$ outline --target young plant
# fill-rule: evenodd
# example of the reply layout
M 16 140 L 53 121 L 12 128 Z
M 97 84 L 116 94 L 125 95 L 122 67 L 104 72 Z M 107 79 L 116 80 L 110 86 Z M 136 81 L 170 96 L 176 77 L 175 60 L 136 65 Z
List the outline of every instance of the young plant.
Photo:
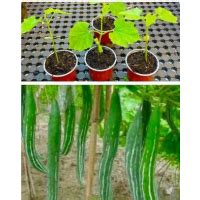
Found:
M 55 14 L 64 14 L 66 15 L 70 13 L 68 13 L 58 9 L 48 8 L 49 9 L 45 9 L 42 17 L 37 18 L 36 16 L 31 16 L 24 20 L 21 25 L 21 34 L 22 34 L 26 33 L 30 31 L 40 23 L 44 24 L 46 25 L 49 32 L 50 38 L 51 39 L 53 48 L 57 63 L 59 63 L 59 59 L 58 56 L 55 42 L 53 32 L 51 29 L 51 23 L 53 19 Z
M 121 18 L 123 17 L 119 14 L 126 9 L 126 5 L 124 3 L 118 2 L 114 2 L 116 3 L 103 3 L 103 5 L 101 11 L 99 15 L 100 19 L 100 31 L 95 30 L 95 32 L 98 32 L 100 36 L 98 40 L 98 38 L 93 39 L 93 34 L 94 30 L 90 30 L 89 27 L 89 23 L 80 21 L 81 22 L 76 22 L 70 31 L 69 36 L 69 47 L 72 49 L 80 51 L 84 50 L 91 47 L 94 41 L 97 46 L 99 54 L 100 53 L 104 52 L 103 51 L 101 43 L 102 37 L 106 32 L 110 32 L 110 30 L 108 31 L 103 31 L 103 27 L 105 16 L 106 16 L 110 13 L 114 16 L 118 17 L 117 18 L 114 23 L 117 27 L 114 32 L 114 34 L 110 33 L 113 42 L 121 44 L 123 40 L 123 46 L 128 46 L 126 45 L 130 44 L 136 40 L 138 40 L 139 35 L 137 31 L 131 22 L 127 22 Z M 135 34 L 137 35 L 137 39 L 135 39 Z
M 150 37 L 149 32 L 150 27 L 155 24 L 157 20 L 159 20 L 171 23 L 177 23 L 177 17 L 170 11 L 165 8 L 159 7 L 155 9 L 153 13 L 148 12 L 145 16 L 142 16 L 142 9 L 138 8 L 131 9 L 121 12 L 121 15 L 125 16 L 125 19 L 132 20 L 142 20 L 145 26 L 145 33 L 143 37 L 143 39 L 145 43 L 145 60 L 147 63 L 148 57 L 148 49 Z

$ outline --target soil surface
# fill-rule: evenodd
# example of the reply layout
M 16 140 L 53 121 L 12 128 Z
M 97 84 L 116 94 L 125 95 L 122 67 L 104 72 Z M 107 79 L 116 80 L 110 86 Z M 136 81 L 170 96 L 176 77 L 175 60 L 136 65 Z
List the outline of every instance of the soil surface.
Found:
M 84 200 L 84 187 L 79 186 L 76 176 L 76 141 L 74 141 L 72 148 L 70 152 L 67 156 L 61 156 L 60 163 L 60 176 L 59 196 L 58 200 Z M 172 167 L 167 167 L 167 162 L 160 159 L 157 163 L 157 170 L 156 174 L 157 178 L 160 200 L 180 200 L 179 189 L 179 170 Z M 131 200 L 130 193 L 128 188 L 127 177 L 124 168 L 124 149 L 119 147 L 117 155 L 114 161 L 112 173 L 112 183 L 114 196 L 114 200 Z M 48 116 L 45 114 L 37 114 L 36 141 L 36 148 L 40 155 L 46 163 L 47 153 L 47 134 Z M 41 173 L 30 167 L 31 175 L 33 180 L 35 192 L 35 197 L 31 200 L 46 200 L 46 187 L 47 185 L 46 176 Z M 99 200 L 98 170 L 99 166 L 99 161 L 101 156 L 103 144 L 102 145 L 102 140 L 98 138 L 97 143 L 96 164 L 95 169 L 93 191 L 93 198 L 90 200 Z M 21 172 L 22 176 L 21 180 L 22 188 L 21 187 L 22 200 L 30 200 L 25 173 L 23 159 L 22 164 Z M 88 153 L 88 149 L 86 148 L 86 153 Z
M 136 52 L 129 55 L 127 61 L 130 68 L 134 71 L 141 74 L 148 74 L 152 73 L 156 70 L 157 66 L 157 61 L 155 57 L 152 54 L 148 53 L 148 58 L 146 63 L 145 59 L 144 52 Z
M 108 31 L 114 29 L 114 19 L 112 17 L 106 16 L 103 18 L 103 31 Z M 101 30 L 101 22 L 100 18 L 98 18 L 93 21 L 93 25 L 96 29 Z
M 86 63 L 87 61 L 88 65 L 95 69 L 102 70 L 108 68 L 113 65 L 115 60 L 115 56 L 114 56 L 113 52 L 105 48 L 103 48 L 103 53 L 99 53 L 98 50 L 97 46 L 96 48 L 94 48 L 90 51 L 88 53 L 86 59 Z
M 69 72 L 70 71 L 75 67 L 76 63 L 76 57 L 72 53 L 65 51 L 59 51 L 58 53 L 57 51 L 59 63 L 58 64 L 56 58 L 55 54 L 53 54 L 47 58 L 45 65 L 46 69 L 50 74 L 57 75 L 62 75 Z

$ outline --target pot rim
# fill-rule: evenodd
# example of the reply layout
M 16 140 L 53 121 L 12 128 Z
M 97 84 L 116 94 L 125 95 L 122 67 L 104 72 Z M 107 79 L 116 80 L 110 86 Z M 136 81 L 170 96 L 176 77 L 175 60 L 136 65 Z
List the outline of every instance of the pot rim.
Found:
M 93 49 L 97 47 L 96 45 L 90 48 L 90 49 L 86 51 L 84 58 L 84 60 L 88 68 L 94 71 L 98 72 L 102 72 L 107 71 L 115 66 L 116 62 L 117 62 L 117 58 L 116 54 L 112 48 L 111 50 L 111 48 L 106 46 L 102 46 L 102 48 L 105 48 L 109 50 L 114 54 L 115 60 L 113 64 L 107 68 L 105 69 L 101 69 L 103 70 L 96 69 L 90 66 L 89 65 L 86 60 L 87 54 Z
M 91 22 L 91 24 L 92 28 L 98 32 L 100 32 L 100 30 L 94 27 L 93 23 L 94 21 L 95 20 L 101 16 L 97 16 L 93 18 Z M 113 29 L 105 31 L 102 31 L 102 33 L 112 32 L 114 29 L 113 27 Z M 105 15 L 107 16 L 114 19 L 115 21 L 116 18 L 111 15 Z
M 56 52 L 62 52 L 63 51 L 71 53 L 75 56 L 76 62 L 75 66 L 68 72 L 64 74 L 60 75 L 56 75 L 52 74 L 51 73 L 47 71 L 45 64 L 46 64 L 46 60 L 53 54 L 54 54 L 54 52 L 50 53 L 46 59 L 45 58 L 44 65 L 43 63 L 45 73 L 46 73 L 51 76 L 54 77 L 63 77 L 69 74 L 73 71 L 74 71 L 78 64 L 78 58 L 75 53 L 69 50 L 59 50 Z
M 127 60 L 130 54 L 132 54 L 139 51 L 145 51 L 145 49 L 135 49 L 131 51 L 126 55 L 125 61 L 126 65 L 130 71 L 131 71 L 136 74 L 142 76 L 146 76 L 144 77 L 149 76 L 151 76 L 155 74 L 159 69 L 159 61 L 156 55 L 150 51 L 148 50 L 147 49 L 148 53 L 149 53 L 155 57 L 157 63 L 157 67 L 154 72 L 147 74 L 143 74 L 133 71 L 128 64 Z

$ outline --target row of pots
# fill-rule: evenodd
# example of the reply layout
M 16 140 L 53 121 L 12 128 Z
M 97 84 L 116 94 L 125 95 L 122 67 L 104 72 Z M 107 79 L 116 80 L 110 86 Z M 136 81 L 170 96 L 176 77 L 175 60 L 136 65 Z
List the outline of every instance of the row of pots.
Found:
M 117 57 L 115 53 L 110 47 L 104 46 L 102 47 L 112 52 L 115 58 L 115 60 L 113 64 L 105 69 L 102 70 L 96 69 L 91 66 L 87 63 L 87 57 L 88 53 L 96 47 L 94 46 L 86 52 L 84 59 L 86 66 L 88 67 L 90 76 L 93 81 L 109 81 L 112 79 L 114 67 L 117 61 Z M 149 74 L 144 74 L 138 73 L 132 70 L 129 65 L 127 61 L 128 57 L 132 54 L 136 53 L 137 52 L 142 52 L 145 50 L 143 49 L 136 49 L 129 52 L 126 57 L 125 60 L 127 68 L 127 76 L 129 81 L 149 81 L 153 80 L 153 75 L 158 71 L 159 67 L 159 63 L 158 59 L 152 52 L 148 51 L 148 53 L 152 55 L 156 60 L 157 64 L 155 71 Z M 58 53 L 64 51 L 74 55 L 75 60 L 76 59 L 75 63 L 76 63 L 74 67 L 67 73 L 60 75 L 54 75 L 49 72 L 46 68 L 46 61 L 49 57 L 53 55 L 55 53 L 51 53 L 47 58 L 44 63 L 44 69 L 47 74 L 51 76 L 53 81 L 75 81 L 77 73 L 76 70 L 78 63 L 78 59 L 76 55 L 71 51 L 67 50 L 59 50 Z

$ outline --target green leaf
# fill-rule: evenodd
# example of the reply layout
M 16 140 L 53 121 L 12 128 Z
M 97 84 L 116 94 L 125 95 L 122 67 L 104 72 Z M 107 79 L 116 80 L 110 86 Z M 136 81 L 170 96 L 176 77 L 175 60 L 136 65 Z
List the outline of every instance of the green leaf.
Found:
M 46 15 L 53 14 L 71 14 L 64 11 L 58 9 L 48 8 L 49 9 L 45 9 L 44 12 Z
M 115 2 L 113 3 L 109 3 L 110 7 L 110 12 L 111 10 L 112 15 L 117 16 L 119 16 L 120 12 L 127 10 L 126 9 L 126 4 L 125 4 L 121 2 Z
M 120 11 L 120 15 L 124 15 L 126 19 L 131 20 L 138 20 L 143 19 L 143 15 L 142 17 L 141 15 L 143 11 L 143 10 L 139 8 L 136 8 L 128 10 L 121 12 Z
M 38 20 L 35 16 L 32 16 L 30 17 L 26 19 L 25 18 L 21 25 L 21 34 L 23 34 L 30 31 L 42 21 L 40 17 Z
M 69 33 L 69 47 L 72 49 L 80 51 L 84 50 L 91 47 L 93 43 L 93 36 L 89 29 L 89 23 L 85 22 L 76 22 L 72 28 L 71 29 Z
M 145 23 L 147 27 L 149 27 L 154 24 L 156 23 L 156 19 L 157 19 L 155 14 L 147 13 L 145 17 Z
M 115 44 L 120 45 L 118 46 L 128 47 L 129 44 L 133 44 L 141 39 L 139 35 L 138 30 L 137 30 L 132 22 L 126 22 L 124 19 L 120 18 L 116 20 L 115 21 L 115 27 L 113 32 L 109 34 L 109 36 L 112 42 Z
M 174 16 L 172 12 L 164 8 L 160 7 L 158 8 L 155 9 L 156 16 L 157 14 L 158 19 L 162 20 L 166 22 L 173 23 L 177 23 L 177 17 L 175 15 Z
M 107 15 L 110 11 L 110 7 L 108 3 L 103 3 L 102 10 L 103 11 L 101 11 L 103 16 Z

